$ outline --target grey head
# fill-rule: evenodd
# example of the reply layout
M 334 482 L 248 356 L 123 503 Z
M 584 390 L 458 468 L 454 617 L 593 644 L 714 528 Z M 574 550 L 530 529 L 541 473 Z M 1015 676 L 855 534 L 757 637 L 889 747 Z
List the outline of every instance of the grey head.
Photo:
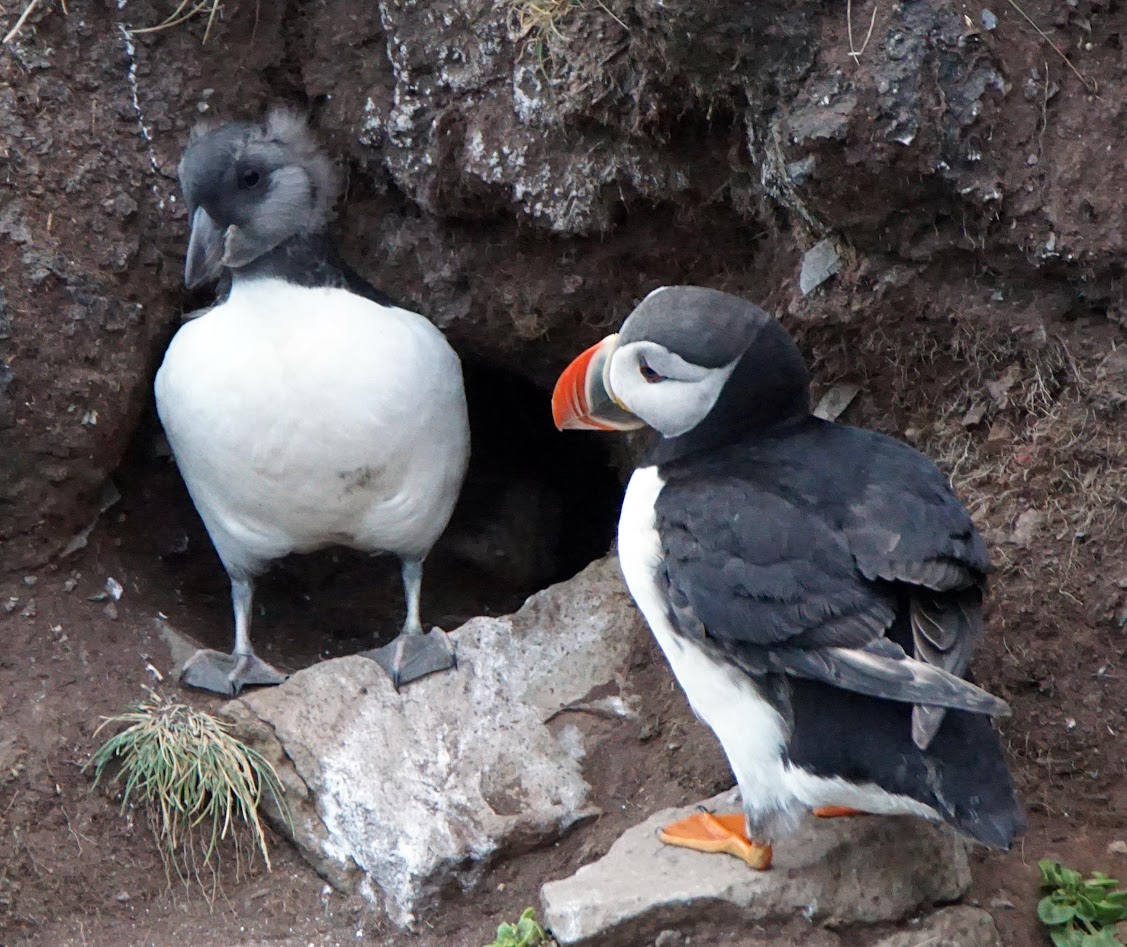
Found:
M 282 108 L 272 109 L 262 122 L 232 122 L 216 127 L 197 127 L 177 169 L 192 227 L 185 267 L 185 283 L 190 289 L 216 280 L 225 268 L 235 270 L 244 267 L 295 235 L 324 232 L 341 185 L 338 171 L 320 148 L 301 114 Z
M 657 289 L 638 305 L 624 323 L 608 366 L 607 383 L 618 402 L 669 439 L 693 434 L 695 439 L 735 436 L 752 428 L 765 428 L 793 417 L 805 417 L 809 412 L 807 371 L 801 354 L 785 329 L 772 317 L 751 302 L 717 290 L 691 286 L 676 286 Z

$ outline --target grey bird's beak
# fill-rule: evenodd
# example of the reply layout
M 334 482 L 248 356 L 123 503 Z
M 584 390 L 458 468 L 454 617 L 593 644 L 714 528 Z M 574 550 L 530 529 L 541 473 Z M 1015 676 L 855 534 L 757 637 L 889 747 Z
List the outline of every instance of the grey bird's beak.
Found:
M 224 232 L 202 206 L 196 209 L 192 218 L 191 232 L 185 265 L 184 280 L 188 289 L 194 289 L 206 283 L 214 282 L 221 275 L 225 245 Z

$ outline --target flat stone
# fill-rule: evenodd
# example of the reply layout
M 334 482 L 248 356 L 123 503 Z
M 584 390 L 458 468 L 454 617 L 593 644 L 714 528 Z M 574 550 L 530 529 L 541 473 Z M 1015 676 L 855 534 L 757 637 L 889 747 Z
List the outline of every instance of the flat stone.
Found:
M 983 909 L 960 905 L 943 909 L 931 915 L 911 931 L 898 933 L 877 942 L 873 947 L 976 947 L 1002 947 L 1000 935 L 990 914 Z
M 840 259 L 832 238 L 824 238 L 804 254 L 801 266 L 799 282 L 802 294 L 806 295 L 838 272 L 840 267 Z
M 964 843 L 951 831 L 913 818 L 864 817 L 827 820 L 809 819 L 794 837 L 776 845 L 773 870 L 758 873 L 731 856 L 708 855 L 662 844 L 656 834 L 661 826 L 694 813 L 696 806 L 660 812 L 623 834 L 602 859 L 583 867 L 571 877 L 547 883 L 540 889 L 545 921 L 562 947 L 642 943 L 665 928 L 675 929 L 707 913 L 741 924 L 781 921 L 801 915 L 828 926 L 898 921 L 926 904 L 955 901 L 968 889 L 971 880 Z M 710 810 L 731 811 L 740 808 L 737 789 L 700 803 Z
M 452 634 L 459 660 L 458 670 L 425 677 L 396 693 L 379 665 L 359 656 L 328 661 L 295 673 L 285 684 L 245 695 L 225 705 L 223 713 L 237 722 L 237 732 L 274 763 L 287 790 L 290 822 L 274 812 L 271 819 L 323 876 L 343 891 L 357 891 L 384 907 L 394 923 L 410 927 L 420 906 L 434 902 L 444 890 L 473 887 L 486 866 L 504 853 L 549 843 L 580 821 L 597 815 L 578 761 L 584 750 L 579 727 L 559 724 L 560 740 L 548 723 L 568 708 L 620 716 L 632 713 L 631 700 L 618 691 L 634 635 L 644 633 L 613 558 L 592 564 L 575 578 L 533 596 L 511 617 L 473 619 Z

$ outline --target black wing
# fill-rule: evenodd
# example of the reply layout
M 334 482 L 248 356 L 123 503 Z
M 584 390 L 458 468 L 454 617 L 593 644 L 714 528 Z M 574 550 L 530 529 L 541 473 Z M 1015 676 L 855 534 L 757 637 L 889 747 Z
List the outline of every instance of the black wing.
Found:
M 926 747 L 942 719 L 932 708 L 954 708 L 994 715 L 1008 713 L 1005 703 L 960 678 L 981 631 L 980 588 L 988 564 L 984 546 L 940 473 L 927 460 L 904 445 L 857 430 L 835 427 L 826 437 L 790 439 L 752 451 L 673 469 L 657 501 L 657 520 L 665 558 L 664 575 L 673 623 L 683 635 L 704 639 L 750 673 L 782 672 L 823 681 L 858 693 L 916 704 L 923 712 L 912 730 L 917 743 Z M 916 646 L 911 656 L 885 634 L 904 607 L 906 590 Z
M 907 589 L 915 658 L 962 678 L 983 632 L 982 600 L 990 565 L 988 552 L 963 505 L 955 498 L 945 477 L 926 458 L 902 444 L 880 436 L 869 435 L 873 476 L 850 508 L 843 527 L 859 570 L 867 579 L 896 582 Z M 917 706 L 913 713 L 913 735 L 917 745 L 925 749 L 941 725 L 944 711 L 941 707 Z

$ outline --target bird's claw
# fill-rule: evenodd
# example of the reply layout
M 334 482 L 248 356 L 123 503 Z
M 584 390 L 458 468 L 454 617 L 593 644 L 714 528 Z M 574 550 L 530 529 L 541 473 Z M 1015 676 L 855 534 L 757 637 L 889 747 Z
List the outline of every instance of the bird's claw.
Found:
M 245 686 L 268 686 L 280 684 L 288 679 L 289 675 L 277 669 L 254 655 L 225 654 L 212 650 L 199 650 L 186 662 L 180 674 L 179 682 L 188 686 L 232 697 L 237 696 Z
M 451 669 L 456 670 L 458 665 L 456 651 L 448 635 L 438 627 L 427 633 L 403 633 L 387 645 L 361 653 L 365 657 L 372 659 L 382 667 L 389 676 L 396 691 L 402 686 L 430 674 Z

